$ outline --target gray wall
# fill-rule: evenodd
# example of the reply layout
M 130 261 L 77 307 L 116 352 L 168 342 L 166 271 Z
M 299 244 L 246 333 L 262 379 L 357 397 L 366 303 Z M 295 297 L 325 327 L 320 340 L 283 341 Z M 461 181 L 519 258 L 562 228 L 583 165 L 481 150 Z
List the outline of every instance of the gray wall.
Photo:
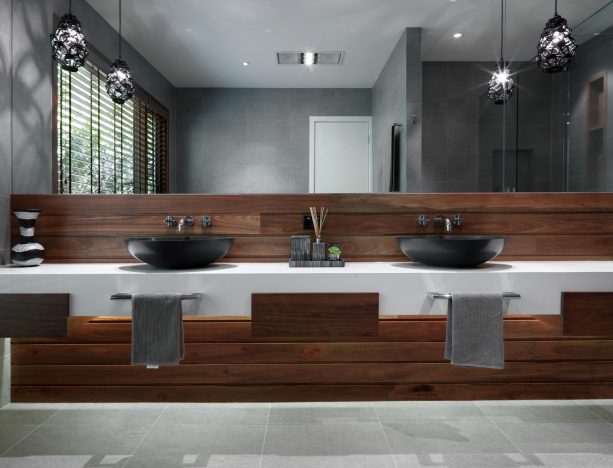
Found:
M 577 52 L 576 65 L 570 73 L 570 101 L 569 105 L 570 115 L 569 138 L 569 170 L 568 187 L 569 191 L 613 191 L 613 160 L 611 156 L 611 150 L 613 143 L 613 50 L 611 39 L 612 27 L 607 32 L 599 35 L 580 45 Z M 602 150 L 598 150 L 594 144 L 588 144 L 587 118 L 588 83 L 594 76 L 603 72 L 607 73 L 606 80 L 606 126 L 603 132 L 592 132 L 592 138 L 599 139 L 604 143 Z
M 421 28 L 407 28 L 403 32 L 375 83 L 372 93 L 373 127 L 373 159 L 375 182 L 373 191 L 382 192 L 388 191 L 391 156 L 391 128 L 394 123 L 403 125 L 400 133 L 401 147 L 405 149 L 405 157 L 401 159 L 401 173 L 405 174 L 405 178 L 401 178 L 400 191 L 417 191 L 421 170 L 421 113 L 422 89 Z M 410 117 L 416 115 L 415 121 Z
M 66 0 L 13 0 L 13 50 L 12 54 L 13 70 L 13 100 L 14 104 L 12 121 L 13 149 L 13 193 L 52 193 L 52 78 L 55 68 L 50 52 L 49 35 L 55 27 L 54 14 L 60 16 L 67 11 Z M 168 108 L 171 114 L 170 127 L 171 181 L 174 153 L 174 87 L 134 49 L 124 42 L 123 57 L 130 65 L 135 81 Z M 89 43 L 110 60 L 116 59 L 118 44 L 118 33 L 84 0 L 75 0 L 71 10 L 80 20 Z
M 11 16 L 11 0 L 0 0 L 0 265 L 8 261 L 8 250 L 10 246 L 9 233 L 9 222 L 10 218 L 9 201 L 11 190 L 11 133 L 10 129 L 11 115 L 11 38 L 10 34 L 11 28 L 10 20 Z M 9 403 L 10 399 L 10 365 L 9 340 L 0 338 L 0 408 Z
M 178 88 L 177 93 L 177 191 L 184 193 L 236 193 L 257 192 L 280 193 L 308 193 L 309 138 L 309 116 L 371 116 L 371 89 L 290 89 Z

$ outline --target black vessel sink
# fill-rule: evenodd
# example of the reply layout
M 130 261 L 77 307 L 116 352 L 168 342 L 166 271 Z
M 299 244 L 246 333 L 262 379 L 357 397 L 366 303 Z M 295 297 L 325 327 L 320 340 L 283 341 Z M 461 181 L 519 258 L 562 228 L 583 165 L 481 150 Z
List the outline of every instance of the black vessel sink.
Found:
M 226 237 L 189 237 L 169 236 L 167 237 L 155 237 L 129 238 L 125 240 L 126 247 L 132 256 L 141 261 L 156 267 L 170 269 L 186 269 L 203 267 L 218 260 L 226 255 L 233 243 L 233 239 Z
M 396 238 L 400 248 L 405 255 L 415 261 L 427 265 L 454 268 L 464 268 L 476 266 L 491 260 L 501 252 L 505 243 L 505 239 L 501 237 L 477 236 L 408 236 Z

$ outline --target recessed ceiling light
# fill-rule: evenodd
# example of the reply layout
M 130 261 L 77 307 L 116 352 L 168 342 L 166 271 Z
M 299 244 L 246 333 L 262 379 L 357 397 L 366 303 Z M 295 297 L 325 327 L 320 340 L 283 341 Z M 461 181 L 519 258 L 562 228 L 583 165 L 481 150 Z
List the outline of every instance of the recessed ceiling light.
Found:
M 190 28 L 186 28 L 185 30 L 186 32 L 190 32 L 193 30 Z
M 453 34 L 453 38 L 456 38 L 457 39 L 462 37 L 463 35 L 464 34 L 458 32 Z
M 265 29 L 264 32 L 269 33 L 273 32 L 273 30 L 271 29 Z
M 314 65 L 316 62 L 316 54 L 313 52 L 305 52 L 302 57 L 302 63 L 305 65 Z
M 242 63 L 243 67 L 244 65 L 245 67 L 250 65 L 250 63 L 246 61 L 243 61 Z

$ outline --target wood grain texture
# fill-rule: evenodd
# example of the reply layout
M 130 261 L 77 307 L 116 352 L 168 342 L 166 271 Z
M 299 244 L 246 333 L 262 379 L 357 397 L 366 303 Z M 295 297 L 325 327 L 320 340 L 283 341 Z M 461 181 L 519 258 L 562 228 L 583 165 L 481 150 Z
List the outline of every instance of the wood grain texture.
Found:
M 583 383 L 526 383 L 420 384 L 325 385 L 272 385 L 222 386 L 213 385 L 201 386 L 19 386 L 12 386 L 12 401 L 25 403 L 50 402 L 240 402 L 351 401 L 419 400 L 516 400 L 539 399 L 582 399 L 613 398 L 613 382 Z
M 42 338 L 49 337 L 67 337 L 67 324 L 69 312 L 69 294 L 8 294 L 0 293 L 0 337 L 9 337 L 13 338 L 30 337 Z
M 276 293 L 274 294 L 252 294 L 251 309 L 251 327 L 252 337 L 373 337 L 378 335 L 379 313 L 379 293 Z
M 236 239 L 224 262 L 286 261 L 289 256 L 289 235 L 309 233 L 302 227 L 302 219 L 311 205 L 330 207 L 330 212 L 324 231 L 324 241 L 341 243 L 344 258 L 351 261 L 406 261 L 395 240 L 397 235 L 440 234 L 443 230 L 432 223 L 424 229 L 416 224 L 417 214 L 427 214 L 432 220 L 437 213 L 450 214 L 461 212 L 465 214 L 463 226 L 454 231 L 459 234 L 502 235 L 508 240 L 499 259 L 613 259 L 613 194 L 599 193 L 502 193 L 498 194 L 384 194 L 292 195 L 116 195 L 12 195 L 12 209 L 36 206 L 44 211 L 37 222 L 37 237 L 46 248 L 47 262 L 134 262 L 125 247 L 122 239 L 131 236 L 176 234 L 175 230 L 167 228 L 162 221 L 167 214 L 179 217 L 189 214 L 197 218 L 204 214 L 213 216 L 213 227 L 206 229 L 197 224 L 185 233 L 195 235 L 229 235 Z M 12 234 L 14 242 L 18 234 L 17 225 L 13 219 Z
M 613 292 L 564 292 L 562 296 L 562 313 L 563 333 L 567 336 L 583 336 L 606 337 L 613 337 Z

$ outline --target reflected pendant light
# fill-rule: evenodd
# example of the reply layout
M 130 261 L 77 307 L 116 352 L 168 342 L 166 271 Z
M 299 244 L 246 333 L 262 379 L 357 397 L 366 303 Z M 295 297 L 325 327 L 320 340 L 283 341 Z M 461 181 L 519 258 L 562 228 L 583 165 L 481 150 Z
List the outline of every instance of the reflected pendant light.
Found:
M 107 77 L 106 88 L 107 94 L 111 97 L 112 101 L 118 104 L 123 104 L 133 96 L 134 92 L 134 84 L 128 64 L 122 58 L 122 17 L 121 0 L 119 0 L 119 57 L 115 60 L 111 66 L 111 71 Z
M 72 72 L 76 72 L 80 67 L 84 65 L 89 52 L 82 29 L 81 22 L 71 13 L 71 1 L 69 1 L 69 8 L 68 13 L 62 16 L 54 33 L 50 35 L 50 40 L 53 58 L 60 64 L 63 69 Z
M 537 64 L 544 72 L 553 73 L 566 71 L 568 67 L 573 61 L 577 47 L 577 42 L 572 35 L 572 29 L 568 27 L 567 20 L 559 15 L 557 9 L 557 0 L 555 0 L 555 12 L 554 16 L 548 20 L 542 33 L 537 48 Z
M 504 0 L 501 0 L 501 18 L 500 31 L 501 35 L 500 48 L 500 58 L 489 82 L 488 97 L 495 104 L 504 104 L 513 96 L 514 84 L 508 64 L 504 60 L 503 56 L 504 50 L 504 33 L 505 11 L 505 5 Z

